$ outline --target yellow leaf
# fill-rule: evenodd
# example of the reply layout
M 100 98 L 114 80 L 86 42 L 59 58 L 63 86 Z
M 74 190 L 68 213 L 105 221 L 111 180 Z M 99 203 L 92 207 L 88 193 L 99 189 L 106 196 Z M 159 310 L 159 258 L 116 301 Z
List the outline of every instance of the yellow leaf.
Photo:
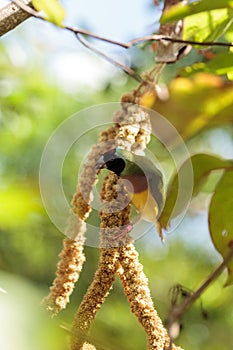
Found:
M 43 11 L 47 17 L 47 20 L 61 27 L 65 17 L 65 10 L 57 0 L 32 0 L 33 5 L 37 11 Z
M 170 97 L 166 101 L 160 100 L 158 96 L 151 108 L 169 120 L 183 138 L 188 139 L 192 137 L 203 129 L 212 127 L 218 125 L 229 123 L 232 124 L 233 120 L 233 83 L 224 81 L 223 79 L 212 74 L 204 73 L 199 73 L 192 76 L 192 78 L 179 77 L 173 80 L 168 87 Z M 152 118 L 152 128 L 156 133 L 157 124 L 157 120 Z M 174 141 L 171 137 L 172 135 L 168 134 L 166 142 L 171 143 Z

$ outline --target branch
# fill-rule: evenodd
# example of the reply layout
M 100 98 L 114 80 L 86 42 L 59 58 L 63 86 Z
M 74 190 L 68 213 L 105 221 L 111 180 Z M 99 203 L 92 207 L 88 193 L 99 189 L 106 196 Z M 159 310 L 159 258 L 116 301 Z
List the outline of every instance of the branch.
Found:
M 64 25 L 63 28 L 74 33 L 75 35 L 80 34 L 88 36 L 98 40 L 106 42 L 123 48 L 128 49 L 141 43 L 151 41 L 158 41 L 156 42 L 166 41 L 174 43 L 180 43 L 201 46 L 214 46 L 233 47 L 233 43 L 217 42 L 201 42 L 190 40 L 185 40 L 167 35 L 153 34 L 134 39 L 127 42 L 123 42 L 111 39 L 94 33 L 87 30 L 68 25 Z M 31 2 L 27 0 L 12 0 L 12 4 L 5 6 L 7 7 L 16 5 L 18 10 L 20 9 L 26 12 L 28 16 L 24 19 L 31 17 L 31 16 L 44 21 L 48 20 L 42 16 L 30 6 Z M 3 8 L 0 12 L 0 28 L 1 26 L 1 12 L 5 9 Z M 1 35 L 8 33 L 6 29 Z M 23 20 L 18 23 L 19 25 Z
M 212 283 L 216 280 L 227 266 L 230 261 L 233 257 L 233 249 L 231 249 L 229 253 L 224 260 L 209 276 L 203 283 L 196 291 L 192 293 L 188 293 L 188 294 L 183 301 L 183 302 L 178 305 L 176 304 L 172 305 L 172 306 L 169 312 L 167 320 L 167 327 L 170 335 L 172 333 L 172 329 L 174 325 L 180 325 L 182 319 L 186 311 L 191 308 L 192 305 L 210 285 Z
M 0 36 L 4 35 L 5 34 L 13 29 L 31 16 L 28 12 L 24 11 L 21 6 L 19 6 L 13 3 L 11 3 L 0 9 Z M 31 1 L 27 0 L 23 0 L 29 9 L 32 5 Z
M 154 82 L 157 82 L 161 72 L 165 65 L 165 63 L 172 63 L 179 59 L 179 55 L 178 54 L 180 46 L 174 46 L 174 43 L 182 45 L 188 44 L 204 46 L 226 46 L 228 47 L 233 46 L 233 44 L 228 43 L 198 42 L 186 40 L 182 40 L 180 36 L 182 35 L 182 27 L 181 27 L 177 37 L 173 37 L 176 32 L 174 25 L 168 25 L 161 26 L 160 34 L 156 35 L 156 34 L 146 36 L 134 39 L 126 43 L 106 38 L 107 37 L 100 36 L 87 30 L 80 29 L 72 26 L 63 25 L 63 28 L 74 33 L 79 42 L 86 47 L 121 69 L 126 73 L 137 81 L 143 84 L 144 80 L 136 71 L 114 59 L 92 45 L 80 35 L 87 36 L 115 45 L 128 49 L 141 43 L 147 41 L 156 41 L 161 45 L 158 45 L 158 52 L 156 58 L 157 67 L 155 71 L 156 73 L 154 78 Z M 18 10 L 25 11 L 27 18 L 31 16 L 44 21 L 48 21 L 34 9 L 27 4 L 27 0 L 11 0 L 16 5 Z M 181 0 L 165 0 L 165 8 L 169 7 L 173 4 Z M 173 44 L 168 47 L 163 43 L 166 42 Z M 15 6 L 12 3 L 11 6 Z
M 233 47 L 233 43 L 217 42 L 201 42 L 190 40 L 185 40 L 173 37 L 161 35 L 151 34 L 153 35 L 148 35 L 141 38 L 137 38 L 125 44 L 121 44 L 122 47 L 129 48 L 133 46 L 135 46 L 143 42 L 148 41 L 155 41 L 159 42 L 162 41 L 166 41 L 174 43 L 180 43 L 193 45 L 200 46 L 216 46 L 229 47 Z
M 96 53 L 112 64 L 113 64 L 120 68 L 121 69 L 130 76 L 140 83 L 144 82 L 143 81 L 143 80 L 139 74 L 129 67 L 119 62 L 107 55 L 103 52 L 101 50 L 97 49 L 87 41 L 78 34 L 76 34 L 77 39 L 78 37 L 79 42 L 92 51 Z
M 163 43 L 166 42 L 181 44 L 187 44 L 203 46 L 219 46 L 232 47 L 233 44 L 220 42 L 199 42 L 188 40 L 183 40 L 179 37 L 173 37 L 174 34 L 171 28 L 171 35 L 163 35 L 166 31 L 163 33 L 150 35 L 134 39 L 126 43 L 114 40 L 98 35 L 87 30 L 77 28 L 72 26 L 64 25 L 63 28 L 74 33 L 81 44 L 104 58 L 121 69 L 137 81 L 143 84 L 143 80 L 139 74 L 131 68 L 115 60 L 103 52 L 96 48 L 79 35 L 84 35 L 115 45 L 128 49 L 141 43 L 147 41 L 157 41 L 163 49 Z M 15 28 L 18 25 L 28 18 L 31 17 L 37 18 L 44 21 L 48 21 L 33 8 L 31 1 L 25 0 L 12 0 L 12 3 L 4 7 L 0 12 L 0 36 Z M 164 58 L 167 54 L 167 48 L 165 45 L 165 51 L 161 49 L 156 58 L 156 62 L 163 66 L 165 64 L 161 62 L 174 62 L 180 57 L 176 55 L 176 47 L 173 53 L 173 45 L 171 55 L 164 60 Z M 173 3 L 180 0 L 167 0 L 167 3 Z M 155 77 L 156 82 L 159 77 Z

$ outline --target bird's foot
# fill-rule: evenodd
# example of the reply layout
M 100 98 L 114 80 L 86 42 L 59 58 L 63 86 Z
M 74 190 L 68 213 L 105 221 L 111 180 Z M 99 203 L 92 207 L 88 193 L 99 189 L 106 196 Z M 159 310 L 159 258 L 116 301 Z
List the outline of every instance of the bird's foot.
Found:
M 133 228 L 135 224 L 136 224 L 140 221 L 141 217 L 141 215 L 138 215 L 133 221 L 126 225 L 126 227 L 122 228 L 124 229 L 119 228 L 120 233 L 113 238 L 117 240 L 118 240 L 118 239 L 123 237 L 132 231 Z
M 124 229 L 119 228 L 119 232 L 114 238 L 114 240 L 120 240 L 118 239 L 122 238 L 130 232 L 131 232 L 133 228 L 133 224 L 128 224 L 128 226 L 127 224 L 125 228 L 124 226 Z

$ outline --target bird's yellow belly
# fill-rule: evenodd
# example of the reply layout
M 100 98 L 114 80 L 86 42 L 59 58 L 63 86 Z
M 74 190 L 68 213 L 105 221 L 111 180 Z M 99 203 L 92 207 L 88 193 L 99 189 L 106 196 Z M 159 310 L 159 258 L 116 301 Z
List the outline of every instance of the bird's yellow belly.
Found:
M 129 193 L 131 200 L 132 203 L 135 208 L 139 213 L 144 220 L 152 222 L 155 222 L 158 214 L 158 207 L 153 197 L 148 190 L 147 188 L 145 191 L 137 193 Z

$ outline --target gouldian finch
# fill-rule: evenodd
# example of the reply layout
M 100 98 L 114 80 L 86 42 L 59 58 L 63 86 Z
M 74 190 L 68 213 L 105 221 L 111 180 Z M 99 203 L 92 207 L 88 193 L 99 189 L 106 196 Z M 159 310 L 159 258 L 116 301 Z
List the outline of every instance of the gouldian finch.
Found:
M 125 181 L 125 187 L 131 200 L 131 202 L 138 213 L 139 213 L 140 217 L 147 221 L 154 223 L 161 238 L 163 240 L 161 228 L 157 220 L 163 208 L 165 201 L 165 192 L 164 177 L 160 170 L 155 166 L 153 162 L 144 156 L 140 156 L 120 148 L 116 148 L 108 152 L 104 153 L 102 157 L 97 161 L 96 168 L 99 170 L 106 167 L 109 170 L 114 172 L 119 177 L 129 181 Z

